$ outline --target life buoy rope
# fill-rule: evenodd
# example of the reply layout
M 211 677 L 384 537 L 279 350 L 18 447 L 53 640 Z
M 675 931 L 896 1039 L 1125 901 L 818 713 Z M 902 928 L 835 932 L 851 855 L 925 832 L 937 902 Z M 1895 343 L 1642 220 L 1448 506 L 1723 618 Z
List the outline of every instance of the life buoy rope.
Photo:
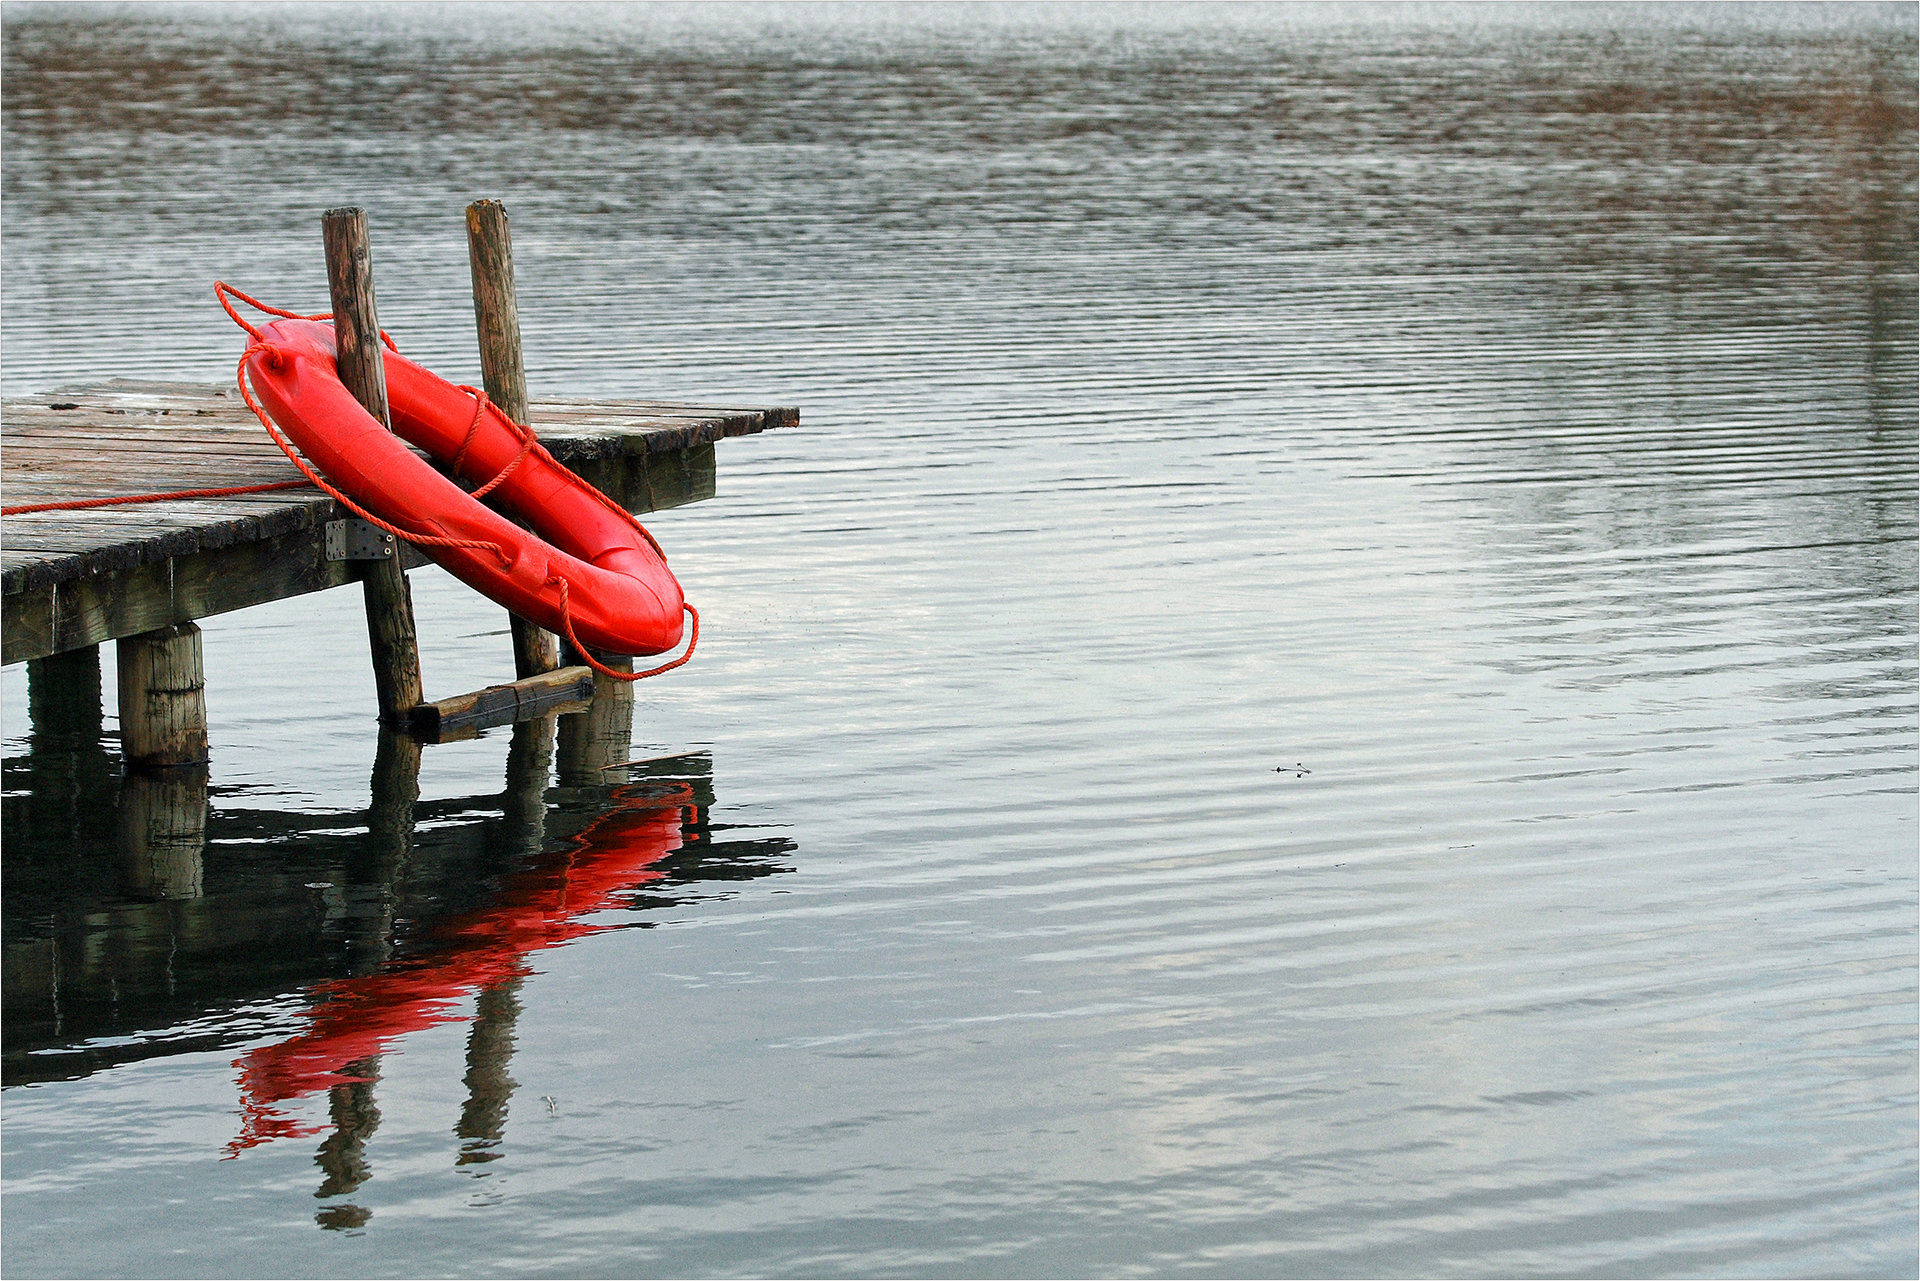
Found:
M 167 501 L 224 497 L 313 487 L 311 480 L 298 480 L 219 488 L 192 489 L 84 499 L 63 500 L 36 504 L 26 504 L 0 508 L 0 516 L 6 516 L 60 510 L 82 510 L 112 506 Z

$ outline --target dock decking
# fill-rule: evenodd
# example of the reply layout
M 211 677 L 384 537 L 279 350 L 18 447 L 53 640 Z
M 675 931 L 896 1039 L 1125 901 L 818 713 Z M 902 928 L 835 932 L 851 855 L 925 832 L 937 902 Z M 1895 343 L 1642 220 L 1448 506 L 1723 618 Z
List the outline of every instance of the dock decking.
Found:
M 9 665 L 356 581 L 359 561 L 327 559 L 324 526 L 349 514 L 317 489 L 264 493 L 0 517 L 0 660 Z M 6 506 L 187 489 L 224 488 L 302 479 L 230 386 L 117 381 L 0 404 L 0 490 Z M 553 456 L 637 514 L 711 497 L 715 489 L 714 441 L 798 423 L 791 408 L 720 408 L 637 401 L 545 399 L 533 402 L 529 419 Z M 403 566 L 425 563 L 412 547 L 401 548 Z

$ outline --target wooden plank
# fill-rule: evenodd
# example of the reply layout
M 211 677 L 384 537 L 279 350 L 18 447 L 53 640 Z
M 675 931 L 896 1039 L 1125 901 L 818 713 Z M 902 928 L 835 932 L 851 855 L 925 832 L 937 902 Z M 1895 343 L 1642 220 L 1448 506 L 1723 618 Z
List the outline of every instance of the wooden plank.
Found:
M 108 575 L 120 590 L 138 590 L 139 579 L 127 576 L 138 567 L 225 551 L 232 555 L 248 543 L 269 543 L 290 535 L 309 534 L 305 548 L 316 559 L 320 554 L 320 528 L 337 514 L 333 501 L 304 491 L 286 491 L 306 495 L 296 503 L 268 496 L 140 506 L 139 511 L 164 508 L 177 513 L 171 518 L 128 516 L 134 508 L 106 508 L 6 518 L 6 551 L 0 554 L 0 580 L 8 597 L 7 611 L 25 611 L 18 627 L 7 627 L 6 663 L 37 656 L 38 643 L 26 639 L 43 631 L 52 612 L 47 604 L 36 608 L 19 597 L 91 575 Z M 713 445 L 676 453 L 601 460 L 579 468 L 583 477 L 629 510 L 643 514 L 710 498 L 716 491 L 716 460 Z M 245 603 L 260 603 L 293 594 L 268 582 Z M 60 637 L 94 634 L 96 626 L 64 622 L 54 630 Z M 141 613 L 151 626 L 179 620 L 163 609 Z M 185 575 L 189 582 L 220 577 L 197 562 Z M 195 518 L 189 510 L 210 503 L 218 519 Z M 409 566 L 424 563 L 425 558 L 409 548 Z M 283 556 L 277 547 L 265 559 L 277 563 Z M 350 580 L 333 578 L 306 591 Z M 236 560 L 235 573 L 256 571 Z
M 594 692 L 594 672 L 586 666 L 570 666 L 529 676 L 515 681 L 416 706 L 411 715 L 411 732 L 428 741 L 447 741 L 450 736 L 566 711 L 582 711 Z
M 6 534 L 9 550 L 0 582 L 8 596 L 61 582 L 161 562 L 304 531 L 318 532 L 335 509 L 331 500 L 311 500 L 265 509 L 258 514 L 209 520 L 199 524 L 115 521 L 112 514 L 127 509 L 96 509 L 87 512 L 45 513 L 66 519 L 29 525 L 39 517 L 7 517 Z M 27 559 L 24 553 L 41 552 L 37 558 Z
M 712 498 L 717 491 L 717 468 L 714 445 L 706 444 L 669 454 L 615 455 L 574 462 L 570 467 L 583 479 L 631 511 L 643 514 Z

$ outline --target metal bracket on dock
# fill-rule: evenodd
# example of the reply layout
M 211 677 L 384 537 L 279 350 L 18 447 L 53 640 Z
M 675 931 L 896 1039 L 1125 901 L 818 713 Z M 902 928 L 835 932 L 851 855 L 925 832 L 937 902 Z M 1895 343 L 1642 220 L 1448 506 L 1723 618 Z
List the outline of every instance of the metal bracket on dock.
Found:
M 392 559 L 396 554 L 397 541 L 394 535 L 382 531 L 363 519 L 349 518 L 325 523 L 325 558 L 329 561 L 359 561 Z

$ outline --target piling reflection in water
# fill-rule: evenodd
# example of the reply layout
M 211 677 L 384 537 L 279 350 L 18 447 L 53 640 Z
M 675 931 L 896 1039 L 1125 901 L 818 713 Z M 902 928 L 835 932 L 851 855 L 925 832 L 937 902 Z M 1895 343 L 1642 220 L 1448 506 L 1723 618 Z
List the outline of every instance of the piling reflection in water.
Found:
M 272 1105 L 363 1077 L 351 1066 L 375 1056 L 403 1034 L 460 1018 L 455 1004 L 476 993 L 500 993 L 529 974 L 528 955 L 607 928 L 591 915 L 618 905 L 624 893 L 663 878 L 659 863 L 682 845 L 683 828 L 694 816 L 693 792 L 683 784 L 654 794 L 624 786 L 610 799 L 612 807 L 558 851 L 513 876 L 490 906 L 432 923 L 421 941 L 380 964 L 372 973 L 323 982 L 311 989 L 312 1006 L 302 1015 L 311 1025 L 297 1037 L 251 1051 L 239 1063 L 246 1125 L 230 1150 L 237 1151 L 281 1134 L 315 1133 L 321 1128 L 284 1121 Z
M 507 1070 L 533 954 L 597 932 L 651 921 L 608 912 L 686 901 L 675 886 L 777 874 L 793 843 L 781 837 L 714 837 L 710 759 L 692 754 L 627 765 L 630 707 L 514 725 L 499 796 L 420 801 L 421 745 L 401 733 L 381 732 L 363 829 L 330 815 L 254 814 L 209 798 L 206 770 L 118 775 L 95 714 L 64 717 L 49 704 L 35 725 L 34 752 L 7 761 L 6 1084 L 69 1078 L 140 1059 L 281 1036 L 237 1059 L 240 1124 L 228 1156 L 275 1139 L 321 1135 L 319 1198 L 346 1196 L 370 1177 L 364 1146 L 381 1121 L 376 1097 L 382 1056 L 410 1032 L 472 1016 L 465 1063 L 466 1100 L 453 1127 L 455 1165 L 482 1166 L 498 1157 L 515 1083 Z M 321 1227 L 360 1227 L 368 1212 L 339 1202 L 318 1213 Z M 301 1117 L 289 1104 L 326 1091 L 327 1119 Z

